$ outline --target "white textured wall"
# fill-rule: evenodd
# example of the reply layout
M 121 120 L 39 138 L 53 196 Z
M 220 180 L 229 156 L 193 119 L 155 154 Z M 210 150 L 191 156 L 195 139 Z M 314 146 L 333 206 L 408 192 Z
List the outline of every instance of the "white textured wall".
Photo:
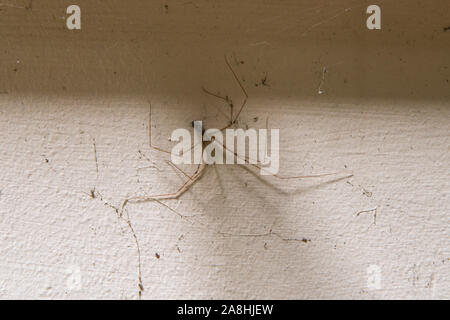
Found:
M 65 3 L 33 4 L 32 10 L 1 6 L 0 148 L 0 298 L 68 298 L 138 298 L 139 265 L 144 298 L 393 298 L 450 298 L 450 182 L 449 31 L 443 31 L 449 13 L 444 1 L 434 1 L 439 10 L 419 10 L 419 1 L 384 1 L 383 30 L 376 34 L 364 29 L 364 11 L 367 1 L 320 1 L 314 6 L 306 1 L 261 4 L 257 1 L 179 4 L 171 1 L 154 3 L 109 1 L 103 6 L 79 0 L 84 24 L 81 31 L 64 30 Z M 129 220 L 117 217 L 115 209 L 129 196 L 175 191 L 184 179 L 165 163 L 167 157 L 148 148 L 149 99 L 153 106 L 153 143 L 170 149 L 167 139 L 174 128 L 189 127 L 192 120 L 203 119 L 210 127 L 220 124 L 220 102 L 202 93 L 201 86 L 226 93 L 238 102 L 242 97 L 222 58 L 227 54 L 251 96 L 238 125 L 259 128 L 281 128 L 281 174 L 292 175 L 341 171 L 353 171 L 353 178 L 282 181 L 260 176 L 251 168 L 239 166 L 211 166 L 194 187 L 179 199 L 163 202 L 173 210 L 156 203 L 128 205 Z M 367 270 L 379 270 L 380 288 L 375 288 L 367 281 L 378 275 Z M 23 6 L 19 0 L 5 3 Z M 259 83 L 267 75 L 267 87 Z

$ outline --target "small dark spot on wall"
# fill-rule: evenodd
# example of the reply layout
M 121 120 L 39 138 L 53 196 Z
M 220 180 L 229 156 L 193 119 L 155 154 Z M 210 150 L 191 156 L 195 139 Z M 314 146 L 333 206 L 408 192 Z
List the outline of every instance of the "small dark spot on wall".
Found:
M 155 253 L 155 255 L 156 259 L 160 259 L 160 254 L 159 253 Z
M 268 77 L 267 74 L 264 74 L 264 75 L 261 79 L 259 83 L 255 83 L 255 87 L 258 87 L 259 85 L 264 86 L 269 86 L 267 77 Z

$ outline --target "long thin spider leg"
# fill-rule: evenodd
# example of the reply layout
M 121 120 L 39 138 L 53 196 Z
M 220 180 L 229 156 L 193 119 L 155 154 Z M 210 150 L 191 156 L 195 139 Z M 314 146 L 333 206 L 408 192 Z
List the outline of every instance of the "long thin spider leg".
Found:
M 346 178 L 352 177 L 353 175 L 352 173 L 344 172 L 345 171 L 342 171 L 338 172 L 329 173 L 321 174 L 310 175 L 296 176 L 285 176 L 277 174 L 270 174 L 274 177 L 281 180 L 301 179 L 316 178 L 324 177 L 334 175 L 343 174 L 347 174 Z M 271 173 L 266 169 L 256 164 L 250 164 L 253 166 L 263 171 L 264 171 Z
M 231 99 L 227 96 L 224 97 L 217 94 L 215 94 L 202 87 L 202 90 L 206 93 L 212 96 L 220 99 L 223 100 L 229 105 L 230 109 L 230 124 L 228 125 L 231 125 L 233 120 L 233 115 L 234 105 Z
M 235 118 L 234 119 L 233 121 L 232 119 L 232 123 L 235 123 L 240 115 L 246 104 L 247 100 L 247 98 L 245 98 L 242 105 L 241 106 L 241 107 L 238 112 Z
M 261 170 L 262 171 L 268 172 L 271 176 L 273 176 L 278 179 L 282 180 L 299 179 L 316 178 L 334 175 L 341 174 L 345 174 L 349 175 L 345 177 L 350 177 L 354 175 L 351 173 L 345 172 L 343 171 L 330 173 L 320 174 L 311 175 L 291 176 L 285 176 L 277 174 L 273 174 L 263 167 L 257 164 L 251 162 L 259 162 L 255 159 L 251 159 L 247 156 L 242 156 L 237 153 L 238 152 L 233 151 L 228 148 L 222 143 L 221 146 L 227 151 L 233 153 L 235 158 L 237 159 L 238 158 L 243 160 L 248 164 L 249 164 Z
M 172 161 L 166 160 L 167 163 L 174 168 L 179 172 L 183 174 L 186 177 L 191 180 L 192 180 L 192 177 L 190 176 L 180 168 L 173 163 Z
M 237 75 L 231 66 L 229 62 L 227 57 L 225 55 L 225 61 L 228 67 L 232 73 L 235 79 L 239 85 L 243 92 L 246 98 L 248 98 L 248 95 L 244 87 L 239 79 Z
M 229 69 L 233 75 L 238 84 L 245 96 L 244 100 L 235 118 L 233 119 L 232 117 L 231 121 L 233 125 L 237 120 L 242 111 L 246 104 L 248 97 L 248 95 L 244 87 L 238 77 L 236 73 L 231 66 L 226 56 L 225 57 L 225 61 Z
M 196 171 L 189 181 L 188 179 L 176 192 L 172 193 L 161 194 L 149 196 L 137 196 L 125 199 L 121 207 L 121 215 L 125 207 L 128 203 L 132 203 L 147 202 L 155 201 L 157 202 L 161 200 L 177 199 L 178 198 L 191 188 L 194 183 L 201 178 L 206 168 L 206 164 L 199 164 Z
M 189 219 L 198 216 L 202 216 L 206 214 L 198 214 L 188 215 L 184 215 L 180 213 L 163 202 L 159 200 L 155 200 L 155 202 L 166 208 L 170 211 L 174 213 L 180 217 L 180 218 L 185 219 L 192 223 L 195 223 Z M 200 222 L 201 221 L 197 221 L 195 222 L 201 225 L 206 226 L 206 225 Z
M 171 154 L 171 152 L 163 149 L 159 147 L 153 145 L 152 142 L 152 107 L 151 103 L 147 98 L 147 101 L 149 105 L 149 125 L 148 123 L 149 130 L 148 136 L 149 134 L 149 147 L 161 152 L 168 153 L 166 154 Z
M 217 98 L 223 100 L 229 104 L 231 101 L 228 96 L 222 96 L 218 94 L 213 93 L 205 88 L 205 87 L 202 86 L 202 90 L 207 94 Z
M 215 97 L 220 99 L 223 100 L 229 104 L 230 108 L 230 121 L 228 125 L 222 129 L 221 130 L 228 128 L 236 122 L 240 115 L 242 111 L 246 105 L 248 99 L 248 95 L 247 92 L 239 79 L 239 78 L 229 62 L 227 57 L 225 55 L 225 61 L 228 68 L 241 89 L 245 97 L 243 102 L 238 112 L 235 117 L 233 117 L 234 113 L 234 105 L 231 99 L 227 96 L 224 97 L 220 95 L 211 92 L 203 87 L 202 88 L 203 91 L 208 94 Z
M 204 142 L 202 141 L 200 141 L 196 143 L 191 146 L 187 151 L 187 152 L 191 152 L 194 147 Z M 224 127 L 219 130 L 220 131 L 222 132 L 228 128 L 232 125 L 231 121 L 227 126 Z

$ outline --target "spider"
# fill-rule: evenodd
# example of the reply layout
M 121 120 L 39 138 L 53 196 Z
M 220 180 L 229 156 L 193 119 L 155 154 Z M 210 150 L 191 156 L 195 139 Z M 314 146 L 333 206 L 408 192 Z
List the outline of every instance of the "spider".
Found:
M 172 162 L 167 160 L 167 163 L 186 177 L 186 181 L 174 192 L 143 196 L 134 196 L 124 200 L 120 208 L 120 216 L 129 203 L 152 202 L 157 202 L 167 207 L 161 200 L 178 199 L 194 185 L 203 175 L 205 171 L 210 165 L 202 161 L 197 167 L 193 174 L 189 175 L 182 170 Z M 229 108 L 229 115 L 228 122 L 219 131 L 223 131 L 235 125 L 246 105 L 249 97 L 245 88 L 242 84 L 237 74 L 229 62 L 225 55 L 225 64 L 242 92 L 244 97 L 235 115 L 235 107 L 232 100 L 229 96 L 224 96 L 212 92 L 204 87 L 202 87 L 203 92 L 209 95 L 225 102 Z M 292 176 L 285 176 L 277 174 L 272 174 L 272 176 L 278 179 L 283 180 L 299 179 L 316 178 L 339 174 L 340 172 L 312 175 Z M 163 149 L 152 144 L 151 135 L 151 121 L 152 109 L 151 102 L 147 99 L 149 106 L 149 147 L 157 151 L 164 153 L 171 154 L 171 152 Z M 261 170 L 265 170 L 260 164 L 250 163 L 248 156 L 242 156 L 235 152 L 232 152 L 236 158 L 243 157 L 246 165 L 250 165 Z M 218 143 L 211 141 L 203 141 L 204 148 L 211 143 Z M 347 174 L 344 178 L 350 178 L 353 174 Z M 230 151 L 226 146 L 222 144 L 223 149 Z M 195 147 L 192 145 L 191 149 Z

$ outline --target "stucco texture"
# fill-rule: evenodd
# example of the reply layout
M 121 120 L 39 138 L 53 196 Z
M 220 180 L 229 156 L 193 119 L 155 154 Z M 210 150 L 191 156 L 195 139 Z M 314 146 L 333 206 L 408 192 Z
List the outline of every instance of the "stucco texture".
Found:
M 449 154 L 450 102 L 450 13 L 447 0 L 427 1 L 297 1 L 75 1 L 81 8 L 82 30 L 66 29 L 66 8 L 74 1 L 0 1 L 0 299 L 338 299 L 450 299 L 450 158 Z M 207 127 L 220 127 L 228 111 L 226 104 L 202 91 L 202 87 L 227 95 L 238 105 L 245 97 L 224 61 L 225 55 L 248 93 L 248 102 L 236 125 L 242 128 L 280 128 L 280 175 L 302 175 L 337 172 L 354 174 L 299 180 L 284 180 L 261 175 L 254 167 L 238 165 L 210 165 L 202 177 L 178 199 L 127 205 L 121 216 L 119 208 L 127 197 L 174 192 L 188 178 L 168 164 L 169 156 L 149 147 L 149 125 L 154 145 L 171 150 L 170 133 L 177 128 L 190 128 L 192 120 L 203 120 Z M 382 9 L 382 30 L 366 29 L 366 7 L 377 3 Z M 195 164 L 180 167 L 189 176 L 195 171 Z

